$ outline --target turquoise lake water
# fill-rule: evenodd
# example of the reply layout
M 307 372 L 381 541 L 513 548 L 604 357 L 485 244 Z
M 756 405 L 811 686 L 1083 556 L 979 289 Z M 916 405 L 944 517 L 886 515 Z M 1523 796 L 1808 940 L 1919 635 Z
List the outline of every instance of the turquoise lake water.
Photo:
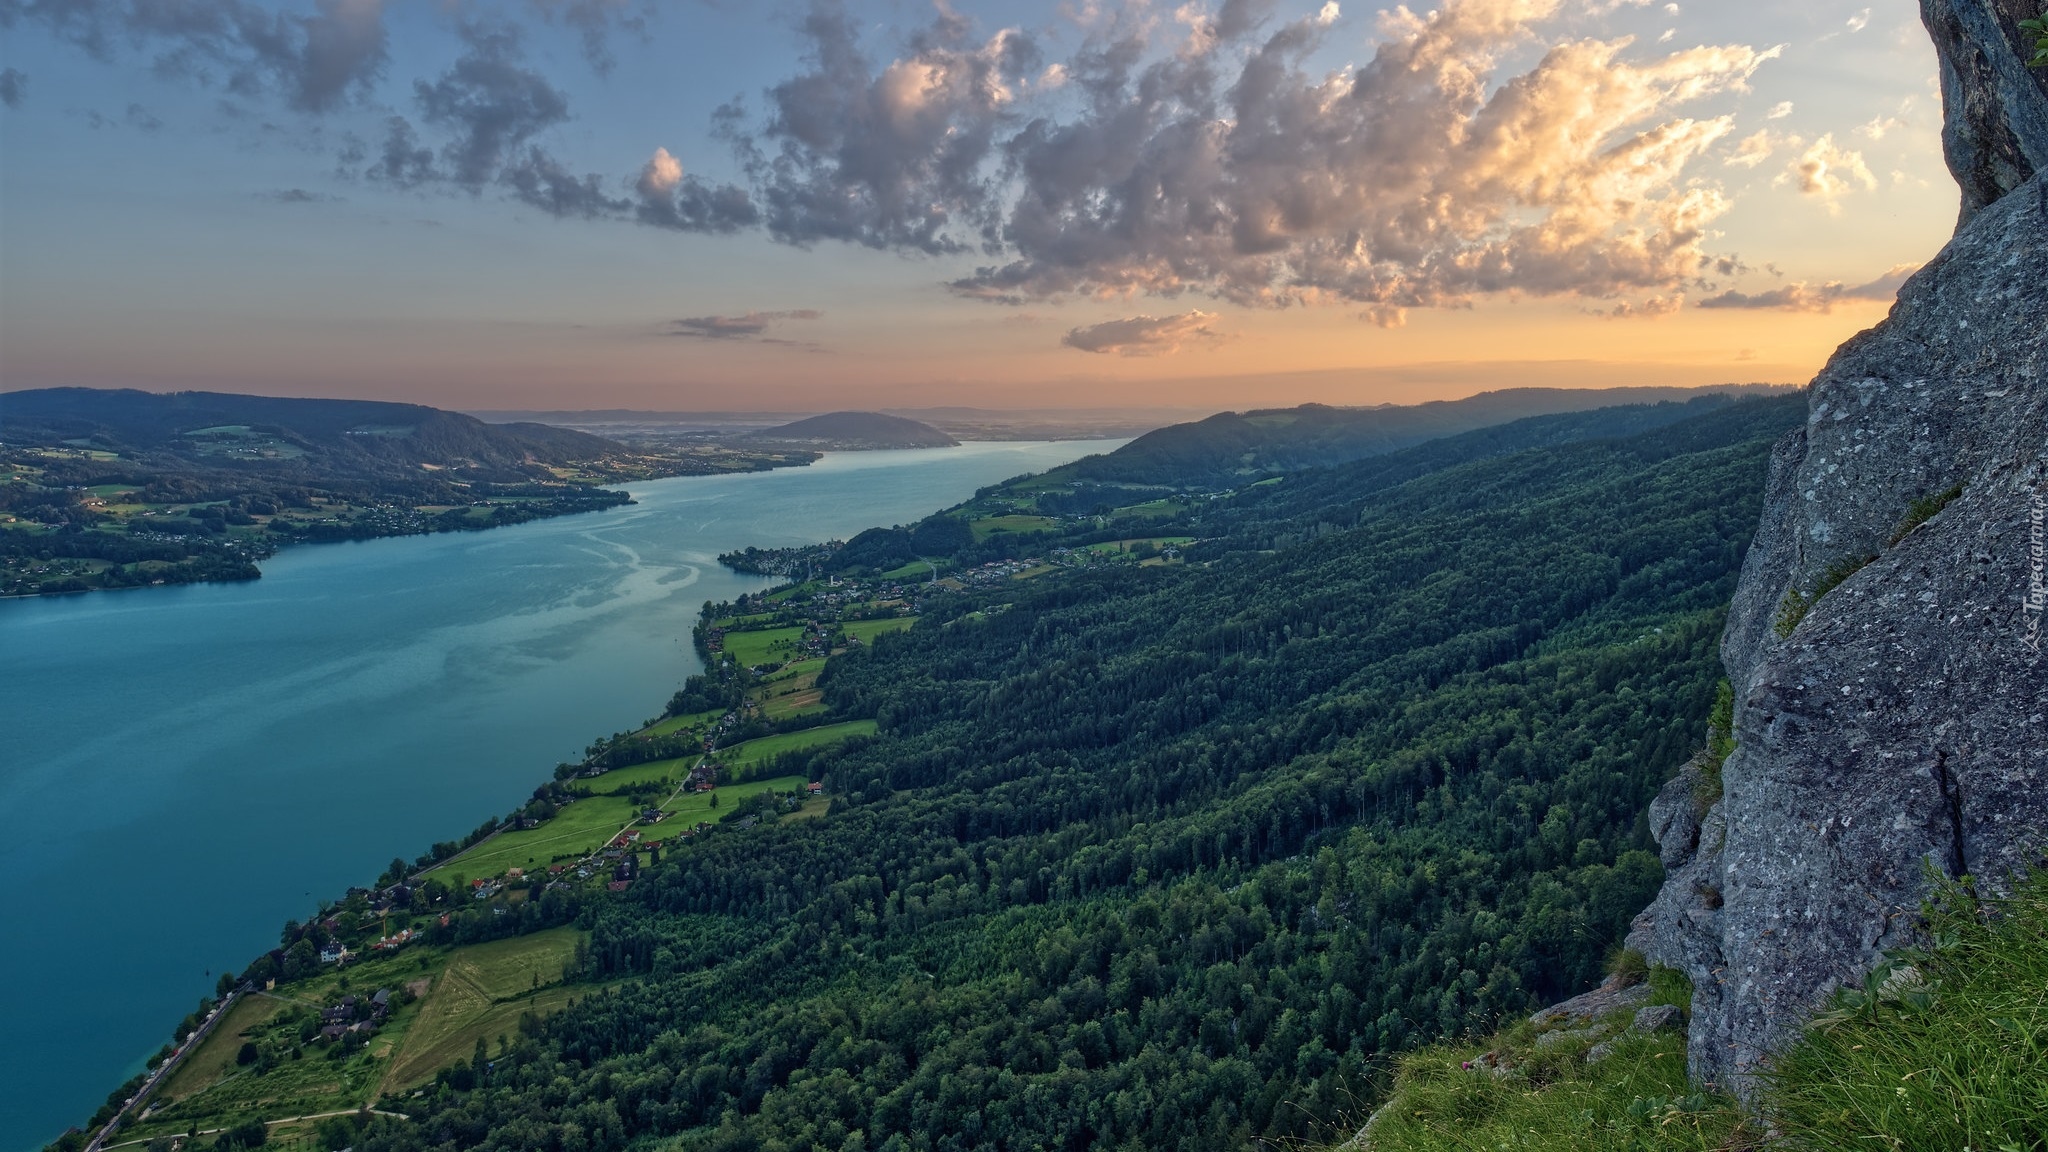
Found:
M 700 606 L 771 584 L 722 569 L 713 557 L 734 547 L 803 544 L 918 518 L 999 480 L 1119 446 L 1109 442 L 971 444 L 944 450 L 835 454 L 806 469 L 634 484 L 635 506 L 488 531 L 293 548 L 264 563 L 261 581 L 0 602 L 0 966 L 0 1151 L 27 1152 L 83 1120 L 162 1043 L 225 969 L 238 971 L 320 901 L 512 808 L 593 739 L 650 719 L 699 663 L 688 640 Z

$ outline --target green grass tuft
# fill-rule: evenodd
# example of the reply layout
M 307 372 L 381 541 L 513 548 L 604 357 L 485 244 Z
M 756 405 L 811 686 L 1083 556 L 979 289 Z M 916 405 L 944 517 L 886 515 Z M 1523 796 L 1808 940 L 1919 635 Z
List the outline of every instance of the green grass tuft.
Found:
M 1803 593 L 1795 587 L 1787 592 L 1775 624 L 1776 635 L 1781 639 L 1789 637 L 1810 610 L 1818 601 L 1877 557 L 1870 555 L 1843 558 L 1828 567 L 1810 593 Z
M 1915 499 L 1909 506 L 1905 517 L 1889 538 L 1888 544 L 1895 545 L 1938 513 L 1962 493 L 1962 485 L 1955 485 L 1940 493 Z
M 1685 1032 L 1675 1029 L 1644 1036 L 1624 1031 L 1633 1013 L 1625 1010 L 1602 1022 L 1609 1030 L 1604 1037 L 1570 1035 L 1539 1045 L 1539 1032 L 1525 1022 L 1483 1041 L 1437 1046 L 1402 1059 L 1394 1092 L 1370 1123 L 1364 1146 L 1375 1152 L 1495 1152 L 1501 1150 L 1596 1152 L 1732 1152 L 1761 1146 L 1762 1132 L 1729 1098 L 1699 1090 L 1687 1080 Z M 1652 1002 L 1689 1007 L 1692 987 L 1681 972 L 1648 966 L 1643 974 L 1653 991 Z M 1589 1064 L 1586 1055 L 1604 1038 L 1608 1054 Z
M 1957 1148 L 2035 1152 L 2048 1147 L 2048 873 L 2023 882 L 2011 899 L 1979 899 L 1962 885 L 1946 884 L 1929 910 L 1930 951 L 1899 954 L 1864 987 L 1843 990 L 1795 1047 L 1776 1060 L 1765 1076 L 1770 1114 L 1794 1152 Z

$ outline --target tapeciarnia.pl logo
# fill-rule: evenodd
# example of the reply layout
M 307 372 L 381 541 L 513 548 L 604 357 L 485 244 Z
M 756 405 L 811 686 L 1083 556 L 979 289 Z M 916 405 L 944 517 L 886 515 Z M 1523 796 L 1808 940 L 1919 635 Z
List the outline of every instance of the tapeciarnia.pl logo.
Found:
M 2048 501 L 2038 490 L 2032 497 L 2029 514 L 2029 544 L 2030 574 L 2024 605 L 2026 620 L 2023 642 L 2039 657 L 2041 649 L 2041 630 L 2044 612 L 2048 610 L 2048 531 L 2044 531 L 2044 520 L 2048 520 Z

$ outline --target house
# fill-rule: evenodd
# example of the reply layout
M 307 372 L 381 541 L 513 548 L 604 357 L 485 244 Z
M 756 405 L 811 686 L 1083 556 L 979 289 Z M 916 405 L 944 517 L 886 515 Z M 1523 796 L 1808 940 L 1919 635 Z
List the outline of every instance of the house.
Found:
M 814 781 L 807 784 L 807 790 L 808 794 L 813 796 L 822 795 L 824 788 L 823 782 Z
M 622 880 L 613 880 L 607 884 L 608 890 L 612 892 L 622 892 L 626 890 L 630 887 L 630 881 Z

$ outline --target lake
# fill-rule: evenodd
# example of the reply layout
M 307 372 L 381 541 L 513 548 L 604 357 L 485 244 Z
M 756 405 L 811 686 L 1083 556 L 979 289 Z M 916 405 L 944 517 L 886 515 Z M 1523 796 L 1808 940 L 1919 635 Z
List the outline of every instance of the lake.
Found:
M 1115 448 L 1123 441 L 970 444 L 942 450 L 832 454 L 809 468 L 631 484 L 637 505 L 481 532 L 292 548 L 264 563 L 262 580 L 0 602 L 0 874 L 8 883 L 0 973 L 0 1152 L 27 1152 L 81 1122 L 155 1051 L 225 970 L 238 971 L 321 901 L 512 809 L 592 740 L 653 718 L 685 677 L 702 669 L 689 640 L 700 606 L 774 583 L 725 571 L 713 557 L 736 547 L 804 544 L 921 517 L 997 481 Z

